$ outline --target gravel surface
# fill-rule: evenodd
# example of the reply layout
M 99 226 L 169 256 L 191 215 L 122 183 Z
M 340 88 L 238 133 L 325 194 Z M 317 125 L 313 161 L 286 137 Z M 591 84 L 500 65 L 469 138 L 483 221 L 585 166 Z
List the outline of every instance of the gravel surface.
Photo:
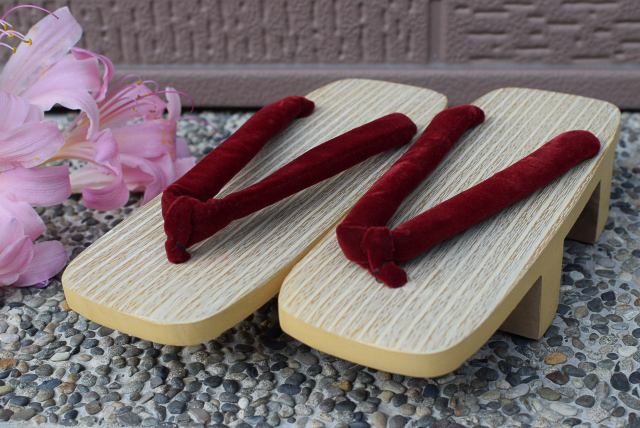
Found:
M 456 372 L 437 379 L 412 378 L 373 370 L 319 352 L 283 334 L 278 325 L 277 302 L 273 299 L 251 316 L 212 341 L 191 347 L 163 346 L 116 332 L 90 321 L 67 308 L 58 275 L 47 288 L 0 289 L 0 425 L 12 426 L 17 423 L 74 425 L 251 426 L 419 427 L 500 426 L 640 426 L 640 353 L 637 348 L 640 337 L 640 222 L 638 217 L 640 185 L 640 114 L 625 114 L 614 168 L 610 215 L 605 231 L 595 246 L 566 240 L 559 312 L 542 340 L 536 341 L 498 332 Z M 62 204 L 38 210 L 48 227 L 43 239 L 58 239 L 66 246 L 70 260 L 137 208 L 141 198 L 134 195 L 124 208 L 106 213 L 86 209 L 78 196 Z M 214 126 L 195 121 L 181 121 L 178 132 L 190 141 L 193 154 L 202 157 L 247 119 L 251 113 L 202 113 L 198 115 Z

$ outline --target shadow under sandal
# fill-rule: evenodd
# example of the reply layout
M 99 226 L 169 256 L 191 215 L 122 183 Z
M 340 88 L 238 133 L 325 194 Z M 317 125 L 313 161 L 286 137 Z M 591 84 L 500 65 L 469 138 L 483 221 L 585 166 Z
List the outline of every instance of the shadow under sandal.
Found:
M 164 192 L 162 202 L 165 232 L 168 238 L 165 244 L 168 259 L 173 263 L 182 263 L 190 258 L 187 248 L 212 236 L 235 220 L 242 218 L 342 172 L 373 156 L 410 142 L 417 130 L 416 125 L 404 114 L 392 113 L 347 132 L 311 149 L 257 183 L 219 199 L 213 198 L 260 150 L 266 143 L 294 118 L 310 115 L 314 104 L 302 97 L 289 97 L 262 109 L 228 139 Z
M 367 269 L 380 281 L 393 289 L 407 284 L 407 274 L 396 264 L 408 261 L 432 247 L 498 212 L 537 190 L 581 162 L 596 155 L 600 149 L 600 142 L 591 132 L 578 130 L 567 132 L 557 136 L 526 157 L 482 182 L 435 206 L 392 230 L 386 226 L 402 201 L 399 196 L 406 197 L 428 174 L 416 167 L 422 163 L 433 162 L 431 139 L 421 139 L 393 165 L 356 204 L 345 219 L 337 228 L 338 241 L 346 257 Z M 387 206 L 376 210 L 374 201 L 392 200 Z M 438 124 L 438 116 L 448 113 L 448 109 L 435 118 L 430 127 Z

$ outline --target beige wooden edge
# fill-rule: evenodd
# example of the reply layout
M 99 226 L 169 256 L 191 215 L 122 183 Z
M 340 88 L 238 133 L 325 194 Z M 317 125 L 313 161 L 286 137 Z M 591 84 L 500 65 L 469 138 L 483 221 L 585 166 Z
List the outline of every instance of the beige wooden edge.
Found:
M 242 321 L 250 314 L 254 312 L 277 294 L 284 279 L 296 263 L 304 257 L 326 234 L 310 244 L 306 250 L 288 265 L 284 267 L 263 286 L 242 297 L 224 310 L 211 317 L 183 324 L 154 322 L 103 306 L 85 298 L 69 288 L 65 289 L 65 297 L 70 307 L 75 311 L 93 321 L 130 335 L 155 342 L 177 346 L 188 346 L 202 343 L 218 336 L 231 327 Z M 65 281 L 63 272 L 62 282 Z M 340 223 L 339 219 L 334 226 Z

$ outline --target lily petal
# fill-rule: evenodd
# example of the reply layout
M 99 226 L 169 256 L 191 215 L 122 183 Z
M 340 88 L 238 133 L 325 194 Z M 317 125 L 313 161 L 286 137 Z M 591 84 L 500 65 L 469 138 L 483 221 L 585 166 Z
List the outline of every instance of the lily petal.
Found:
M 82 60 L 90 58 L 96 58 L 103 64 L 104 72 L 102 85 L 99 91 L 93 93 L 96 101 L 101 101 L 104 99 L 107 89 L 107 85 L 113 78 L 115 74 L 115 69 L 113 64 L 107 57 L 81 48 L 73 47 L 71 51 L 74 57 L 79 60 Z
M 0 251 L 0 286 L 12 285 L 26 269 L 33 257 L 33 244 L 27 235 L 22 237 Z
M 32 122 L 40 122 L 40 121 L 44 120 L 44 113 L 43 109 L 36 105 L 32 104 L 30 104 L 30 109 L 28 114 L 26 118 L 25 119 L 25 123 Z
M 131 192 L 145 191 L 143 204 L 151 200 L 167 186 L 185 173 L 195 165 L 195 158 L 189 157 L 172 161 L 167 154 L 157 159 L 148 160 L 124 154 L 122 158 L 122 173 L 127 189 Z M 85 187 L 94 188 L 104 187 L 114 182 L 116 176 L 104 173 L 96 164 L 88 164 L 72 172 L 70 177 L 73 193 L 81 192 Z M 159 165 L 154 164 L 158 159 L 162 159 Z
M 125 181 L 126 185 L 130 192 L 144 192 L 147 186 L 154 181 L 154 177 L 138 168 L 130 168 L 126 166 L 123 166 L 123 174 Z
M 103 187 L 104 184 L 96 186 L 92 184 L 91 174 L 103 174 L 109 177 L 106 181 L 109 185 L 113 180 L 113 176 L 118 176 L 122 174 L 121 165 L 119 159 L 119 149 L 117 144 L 110 129 L 106 129 L 97 133 L 93 141 L 87 141 L 82 134 L 86 131 L 86 126 L 82 125 L 67 135 L 65 145 L 57 152 L 56 159 L 76 159 L 86 161 L 88 163 L 71 174 L 71 184 L 72 192 L 77 193 L 85 187 Z M 100 183 L 106 183 L 101 178 Z
M 98 132 L 93 142 L 93 146 L 95 154 L 95 162 L 111 166 L 113 168 L 117 168 L 119 155 L 119 147 L 111 129 L 105 129 L 105 130 Z
M 123 173 L 126 176 L 134 176 L 132 169 L 138 169 L 143 173 L 147 174 L 150 178 L 144 191 L 144 197 L 142 203 L 144 205 L 164 190 L 173 180 L 173 162 L 169 154 L 165 154 L 156 158 L 150 159 L 144 159 L 139 157 L 126 154 L 122 154 L 121 158 Z
M 0 250 L 2 250 L 16 241 L 20 239 L 24 236 L 24 231 L 22 226 L 18 220 L 14 217 L 8 217 L 8 216 L 0 220 Z
M 85 92 L 99 93 L 101 90 L 100 70 L 98 60 L 91 58 L 81 60 L 77 59 L 71 54 L 67 54 L 61 58 L 48 69 L 43 71 L 37 80 L 19 95 L 29 100 L 34 99 L 45 93 L 53 90 L 64 89 L 75 90 Z M 43 105 L 44 110 L 49 110 L 54 103 L 50 105 Z
M 5 171 L 18 166 L 29 168 L 40 164 L 46 161 L 58 151 L 64 145 L 64 140 L 58 128 L 58 125 L 54 121 L 49 120 L 45 121 L 27 123 L 0 134 L 0 171 Z
M 86 114 L 90 121 L 86 138 L 90 140 L 98 129 L 100 125 L 100 116 L 97 103 L 90 94 L 83 90 L 69 89 L 62 88 L 48 91 L 33 97 L 30 102 L 41 107 L 44 111 L 48 110 L 56 103 L 73 110 L 81 110 Z
M 33 256 L 24 272 L 18 278 L 13 285 L 18 286 L 26 286 L 35 285 L 47 281 L 63 269 L 67 261 L 67 255 L 65 250 L 63 244 L 57 241 L 48 241 L 33 245 Z
M 23 229 L 23 233 L 33 241 L 39 237 L 46 229 L 44 222 L 31 206 L 27 202 L 17 199 L 13 194 L 3 193 L 0 196 L 0 221 L 5 221 L 13 217 L 19 222 Z
M 48 15 L 31 28 L 25 38 L 33 40 L 30 45 L 21 43 L 16 52 L 5 65 L 0 76 L 0 89 L 18 95 L 29 87 L 41 75 L 42 71 L 47 69 L 69 51 L 79 40 L 82 34 L 82 28 L 71 14 L 67 6 L 54 11 L 56 16 Z
M 173 182 L 179 178 L 195 166 L 196 157 L 186 157 L 178 159 L 174 162 L 174 173 Z
M 49 166 L 33 168 L 25 168 L 19 167 L 0 173 L 0 191 L 4 191 L 12 194 L 19 200 L 25 201 L 32 206 L 46 206 L 61 203 L 69 197 L 71 193 L 71 187 L 69 177 L 69 169 L 67 164 L 60 166 Z
M 25 99 L 0 90 L 0 132 L 5 132 L 23 124 L 29 116 L 31 111 L 31 104 Z
M 128 154 L 146 158 L 150 158 L 162 155 L 169 152 L 173 158 L 175 155 L 175 139 L 176 125 L 175 121 L 160 119 L 119 127 L 112 128 L 113 135 L 122 154 Z
M 116 175 L 112 174 L 108 174 L 94 164 L 88 163 L 70 174 L 71 187 L 72 193 L 82 193 L 84 188 L 92 188 L 94 189 L 104 187 L 113 183 Z
M 76 159 L 88 161 L 93 159 L 95 153 L 93 145 L 86 137 L 89 128 L 87 123 L 76 126 L 69 132 L 64 135 L 65 143 L 61 149 L 56 154 L 55 159 Z
M 104 187 L 96 189 L 84 188 L 82 193 L 84 200 L 84 205 L 88 208 L 106 211 L 116 209 L 121 207 L 128 201 L 129 193 L 122 176 L 118 176 L 112 183 Z
M 179 137 L 176 137 L 176 158 L 178 159 L 188 157 L 190 157 L 190 152 L 189 150 L 187 141 L 183 138 Z
M 101 126 L 113 128 L 124 125 L 131 120 L 143 117 L 150 120 L 163 115 L 166 107 L 166 103 L 156 95 L 152 94 L 152 90 L 144 84 L 130 84 L 116 90 L 112 93 L 108 92 L 105 100 L 100 103 L 101 121 Z

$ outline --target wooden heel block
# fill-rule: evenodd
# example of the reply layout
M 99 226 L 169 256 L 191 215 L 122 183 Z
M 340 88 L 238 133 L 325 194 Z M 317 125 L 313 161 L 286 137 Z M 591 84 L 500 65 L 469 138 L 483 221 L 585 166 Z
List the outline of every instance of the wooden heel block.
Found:
M 615 144 L 605 148 L 600 165 L 594 172 L 593 179 L 587 189 L 576 204 L 554 240 L 550 243 L 540 256 L 532 268 L 529 276 L 539 274 L 527 293 L 501 326 L 500 330 L 506 331 L 537 340 L 542 337 L 554 318 L 558 303 L 558 294 L 562 279 L 561 271 L 562 267 L 563 245 L 564 239 L 560 240 L 562 236 L 592 244 L 596 242 L 606 223 L 609 208 L 610 192 Z M 575 219 L 571 228 L 567 231 L 573 218 Z

